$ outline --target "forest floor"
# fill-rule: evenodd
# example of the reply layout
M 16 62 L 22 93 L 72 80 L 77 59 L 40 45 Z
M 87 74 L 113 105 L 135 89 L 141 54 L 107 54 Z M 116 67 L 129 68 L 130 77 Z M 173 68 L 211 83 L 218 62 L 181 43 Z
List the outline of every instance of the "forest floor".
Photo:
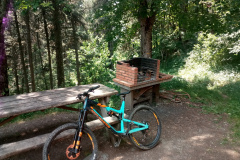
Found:
M 189 107 L 187 103 L 176 103 L 162 100 L 156 105 L 156 109 L 161 117 L 162 129 L 161 142 L 154 148 L 147 151 L 142 151 L 131 144 L 128 138 L 124 138 L 119 147 L 115 148 L 107 139 L 103 130 L 99 130 L 94 132 L 97 138 L 99 145 L 99 160 L 196 160 L 240 160 L 240 146 L 231 142 L 231 126 L 228 122 L 226 115 L 205 114 L 199 107 L 193 108 L 194 107 Z M 41 116 L 31 120 L 17 122 L 8 124 L 0 128 L 0 143 L 7 143 L 35 136 L 52 130 L 62 124 L 67 122 L 76 121 L 78 116 L 77 113 L 62 112 L 60 113 Z M 34 150 L 27 152 L 9 158 L 6 160 L 41 160 L 42 147 Z

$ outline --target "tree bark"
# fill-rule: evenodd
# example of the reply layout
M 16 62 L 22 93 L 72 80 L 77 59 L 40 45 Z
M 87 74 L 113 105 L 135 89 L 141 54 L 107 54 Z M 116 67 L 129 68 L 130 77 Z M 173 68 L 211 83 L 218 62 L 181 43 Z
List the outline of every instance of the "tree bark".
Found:
M 9 95 L 8 82 L 8 78 L 7 67 L 8 69 L 7 62 L 7 58 L 5 50 L 4 35 L 5 27 L 5 23 L 4 25 L 6 18 L 9 7 L 8 5 L 10 5 L 10 1 L 4 0 L 0 2 L 0 10 L 1 8 L 0 15 L 0 30 L 1 28 L 0 37 L 0 97 L 3 96 L 7 96 Z
M 14 10 L 15 23 L 16 27 L 16 28 L 18 39 L 19 48 L 21 61 L 22 66 L 24 75 L 24 81 L 26 89 L 26 92 L 29 93 L 29 89 L 28 80 L 27 70 L 25 65 L 24 54 L 22 45 L 21 41 L 21 37 L 19 28 L 19 24 L 18 23 L 16 11 Z
M 74 41 L 74 45 L 76 60 L 76 66 L 77 78 L 78 84 L 79 86 L 81 82 L 80 79 L 80 66 L 79 62 L 78 47 L 78 39 L 77 37 L 75 24 L 74 17 L 71 17 L 72 28 L 73 30 L 72 29 L 73 33 L 72 31 Z
M 15 80 L 16 88 L 16 93 L 19 94 L 20 94 L 19 83 L 19 79 L 17 69 L 18 61 L 17 63 L 18 59 L 18 53 L 17 55 L 14 45 L 11 50 L 12 50 L 11 53 L 12 51 L 11 55 L 13 55 L 13 59 L 12 57 L 13 61 L 13 68 Z
M 46 17 L 46 13 L 44 8 L 42 8 L 42 12 L 44 25 L 44 28 L 46 36 L 47 47 L 48 55 L 48 65 L 50 77 L 49 76 L 50 80 L 50 88 L 53 89 L 53 77 L 52 70 L 51 55 L 50 48 L 49 35 L 47 25 Z
M 30 73 L 31 77 L 31 81 L 32 91 L 34 92 L 36 91 L 35 84 L 34 68 L 33 64 L 32 51 L 31 35 L 30 22 L 29 17 L 30 19 L 29 14 L 29 9 L 27 9 L 25 17 L 25 21 L 27 30 L 27 48 L 29 59 Z
M 39 33 L 35 33 L 37 34 L 37 43 L 38 47 L 39 55 L 40 60 L 41 68 L 42 77 L 44 81 L 46 91 L 48 89 L 46 77 L 44 68 L 43 64 L 43 60 L 41 52 L 40 42 L 39 37 Z
M 53 12 L 53 23 L 54 27 L 55 45 L 56 55 L 57 71 L 58 87 L 63 87 L 65 86 L 64 73 L 63 61 L 62 44 L 61 27 L 61 23 L 60 18 L 59 13 L 60 15 L 59 0 L 52 0 L 53 4 L 54 11 Z
M 154 12 L 151 13 L 149 17 L 148 14 L 149 14 L 148 12 L 149 8 L 147 0 L 143 0 L 139 2 L 141 3 L 140 4 L 138 20 L 140 24 L 140 28 L 141 42 L 141 56 L 147 58 L 151 58 L 152 56 L 152 31 L 153 27 L 156 17 L 156 13 Z
M 155 14 L 154 16 L 146 18 L 140 18 L 139 21 L 141 26 L 140 30 L 141 38 L 141 53 L 142 57 L 149 58 L 153 57 L 152 56 L 152 33 L 153 25 L 155 21 Z

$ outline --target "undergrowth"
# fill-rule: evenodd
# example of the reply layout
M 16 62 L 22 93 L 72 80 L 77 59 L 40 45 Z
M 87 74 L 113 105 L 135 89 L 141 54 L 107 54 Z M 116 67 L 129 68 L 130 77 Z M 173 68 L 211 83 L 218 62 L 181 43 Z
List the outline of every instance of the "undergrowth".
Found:
M 203 34 L 199 36 L 198 43 L 194 47 L 192 51 L 185 55 L 186 56 L 184 61 L 174 58 L 166 64 L 161 66 L 161 71 L 175 75 L 171 82 L 163 83 L 162 85 L 164 89 L 168 90 L 173 89 L 179 91 L 184 91 L 188 93 L 191 97 L 191 101 L 201 104 L 202 111 L 206 113 L 223 114 L 223 113 L 228 114 L 230 118 L 230 122 L 234 125 L 233 129 L 235 138 L 239 143 L 240 139 L 240 91 L 240 84 L 239 61 L 237 64 L 236 62 L 239 58 L 239 54 L 230 55 L 234 47 L 230 48 L 226 48 L 236 43 L 231 39 L 232 34 L 230 35 L 224 35 L 216 37 L 217 36 L 209 35 L 203 38 Z M 231 55 L 231 64 L 226 63 L 226 59 L 230 57 Z M 224 38 L 224 43 L 218 40 L 223 40 Z M 226 37 L 229 36 L 230 38 Z

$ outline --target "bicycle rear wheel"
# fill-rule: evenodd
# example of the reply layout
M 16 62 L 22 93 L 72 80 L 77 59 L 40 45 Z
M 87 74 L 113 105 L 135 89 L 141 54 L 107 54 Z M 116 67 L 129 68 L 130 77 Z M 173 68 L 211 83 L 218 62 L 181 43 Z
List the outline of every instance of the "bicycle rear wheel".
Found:
M 98 147 L 96 139 L 93 133 L 90 129 L 85 126 L 83 132 L 81 139 L 80 146 L 80 150 L 77 154 L 70 152 L 73 147 L 74 137 L 76 131 L 78 127 L 78 125 L 74 123 L 69 123 L 59 127 L 53 131 L 44 145 L 43 150 L 43 160 L 64 160 L 68 159 L 73 160 L 73 159 L 82 160 L 82 159 L 87 160 L 94 160 L 98 157 L 97 156 Z
M 149 126 L 149 128 L 145 130 L 140 131 L 129 134 L 130 139 L 132 143 L 133 144 L 137 147 L 143 150 L 147 150 L 152 148 L 156 146 L 158 144 L 161 134 L 161 123 L 158 115 L 156 111 L 152 108 L 148 106 L 144 105 L 138 105 L 140 106 L 136 107 L 130 115 L 129 118 L 130 120 L 146 124 L 150 125 Z M 139 128 L 140 127 L 132 123 L 129 123 L 130 127 L 129 125 L 130 130 L 135 128 Z

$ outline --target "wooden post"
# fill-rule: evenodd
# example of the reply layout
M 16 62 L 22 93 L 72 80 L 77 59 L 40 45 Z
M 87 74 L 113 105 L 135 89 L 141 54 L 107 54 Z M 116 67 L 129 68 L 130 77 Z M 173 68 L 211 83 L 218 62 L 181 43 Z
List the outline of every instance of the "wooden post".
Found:
M 159 94 L 160 84 L 157 84 L 153 86 L 153 94 L 155 95 L 153 95 L 155 98 L 155 103 L 158 103 L 159 101 Z

